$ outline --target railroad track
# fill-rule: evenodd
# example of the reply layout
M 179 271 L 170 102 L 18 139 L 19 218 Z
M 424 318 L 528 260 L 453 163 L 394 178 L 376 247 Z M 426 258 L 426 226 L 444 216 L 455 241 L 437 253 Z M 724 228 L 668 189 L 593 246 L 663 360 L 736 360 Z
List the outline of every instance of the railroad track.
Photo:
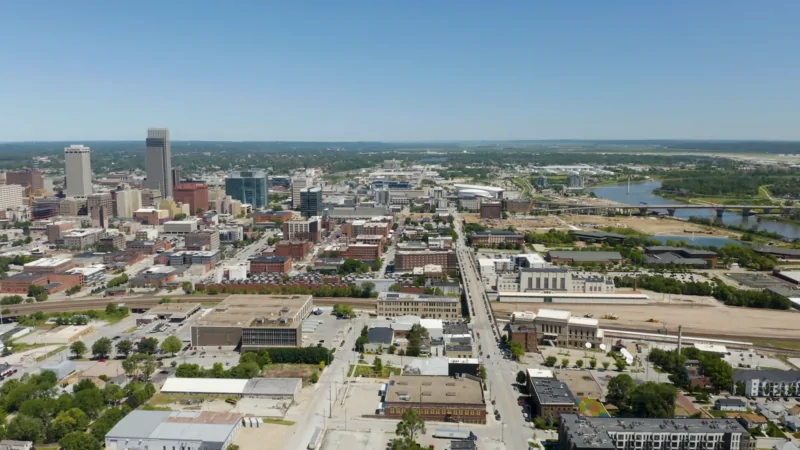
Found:
M 97 310 L 105 309 L 106 305 L 110 303 L 123 303 L 133 309 L 151 307 L 158 304 L 163 297 L 157 297 L 149 296 L 147 297 L 136 297 L 132 298 L 118 297 L 113 297 L 94 299 L 71 300 L 57 301 L 49 301 L 31 304 L 5 305 L 2 307 L 5 312 L 2 317 L 15 317 L 40 312 L 46 313 Z M 228 295 L 218 295 L 210 296 L 196 296 L 172 297 L 172 302 L 218 302 L 228 297 Z

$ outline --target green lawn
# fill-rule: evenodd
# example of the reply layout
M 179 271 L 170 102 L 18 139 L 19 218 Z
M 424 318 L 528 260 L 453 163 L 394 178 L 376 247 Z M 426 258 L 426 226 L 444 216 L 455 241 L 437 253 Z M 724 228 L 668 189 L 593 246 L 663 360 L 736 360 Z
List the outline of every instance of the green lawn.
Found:
M 384 366 L 381 371 L 380 376 L 376 376 L 372 366 L 364 366 L 360 365 L 358 366 L 350 365 L 348 376 L 360 376 L 364 377 L 387 378 L 392 374 L 397 375 L 401 375 L 401 369 L 396 367 L 388 367 Z
M 263 423 L 283 425 L 290 426 L 296 424 L 294 423 L 296 422 L 287 420 L 272 418 L 262 418 Z
M 705 411 L 715 418 L 723 418 L 728 413 L 725 411 L 709 409 Z
M 752 341 L 755 345 L 768 346 L 768 347 L 781 348 L 795 350 L 800 350 L 800 341 L 794 341 L 772 340 L 756 340 Z

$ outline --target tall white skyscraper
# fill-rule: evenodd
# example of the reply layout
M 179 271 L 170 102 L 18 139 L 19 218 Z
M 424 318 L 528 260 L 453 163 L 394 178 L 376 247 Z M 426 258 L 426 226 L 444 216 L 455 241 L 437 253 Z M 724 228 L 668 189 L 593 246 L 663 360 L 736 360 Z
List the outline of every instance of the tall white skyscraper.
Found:
M 146 143 L 146 152 L 145 156 L 146 176 L 143 187 L 160 191 L 163 198 L 173 198 L 173 173 L 172 169 L 169 130 L 165 128 L 149 128 Z
M 72 145 L 65 148 L 66 195 L 69 197 L 88 197 L 92 192 L 91 175 L 90 148 L 82 145 Z
M 291 189 L 292 197 L 292 206 L 294 210 L 299 210 L 301 206 L 301 191 L 309 187 L 310 183 L 307 177 L 303 177 L 292 178 L 292 185 Z

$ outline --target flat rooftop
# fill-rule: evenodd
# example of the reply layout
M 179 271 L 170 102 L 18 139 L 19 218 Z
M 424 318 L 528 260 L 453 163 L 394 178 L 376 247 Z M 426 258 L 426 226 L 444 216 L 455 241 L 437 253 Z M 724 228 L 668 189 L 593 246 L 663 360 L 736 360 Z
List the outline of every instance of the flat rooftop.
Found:
M 184 317 L 197 310 L 201 307 L 200 303 L 164 303 L 153 307 L 147 313 L 150 314 L 170 316 L 175 318 L 180 317 Z
M 531 381 L 533 387 L 534 393 L 539 399 L 539 403 L 543 405 L 558 404 L 575 404 L 575 398 L 565 382 L 546 378 L 538 378 Z
M 443 403 L 465 405 L 481 404 L 485 403 L 481 381 L 468 378 L 458 378 L 443 376 L 392 375 L 389 381 L 385 398 L 385 402 L 400 403 L 407 403 L 411 405 L 423 403 Z
M 24 268 L 39 267 L 51 267 L 58 266 L 62 264 L 70 262 L 72 258 L 65 256 L 58 256 L 60 257 L 44 258 L 24 264 Z
M 436 302 L 459 303 L 460 299 L 453 297 L 437 296 L 431 295 L 388 292 L 381 292 L 379 294 L 378 301 L 391 302 L 395 301 L 412 302 Z
M 303 317 L 295 321 L 295 317 L 306 304 L 311 301 L 312 295 L 231 295 L 221 302 L 210 312 L 197 321 L 196 326 L 223 327 L 287 327 L 296 328 L 301 324 Z
M 590 417 L 585 417 L 574 414 L 561 414 L 560 420 L 570 440 L 580 448 L 589 447 L 607 449 L 615 449 L 615 444 L 609 433 L 628 433 L 632 432 L 641 433 L 682 433 L 687 434 L 702 433 L 747 433 L 748 431 L 734 419 L 665 419 L 635 418 L 629 419 Z

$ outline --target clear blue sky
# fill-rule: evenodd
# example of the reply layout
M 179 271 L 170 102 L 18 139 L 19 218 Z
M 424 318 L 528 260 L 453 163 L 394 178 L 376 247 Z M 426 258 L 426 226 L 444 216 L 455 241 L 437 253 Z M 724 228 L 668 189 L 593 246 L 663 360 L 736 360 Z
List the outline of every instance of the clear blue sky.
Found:
M 0 140 L 48 140 L 144 139 L 147 126 L 169 126 L 174 140 L 385 140 L 607 138 L 800 139 L 800 3 L 796 0 L 645 1 L 503 2 L 469 1 L 305 1 L 301 2 L 233 1 L 47 1 L 6 1 L 0 15 Z

